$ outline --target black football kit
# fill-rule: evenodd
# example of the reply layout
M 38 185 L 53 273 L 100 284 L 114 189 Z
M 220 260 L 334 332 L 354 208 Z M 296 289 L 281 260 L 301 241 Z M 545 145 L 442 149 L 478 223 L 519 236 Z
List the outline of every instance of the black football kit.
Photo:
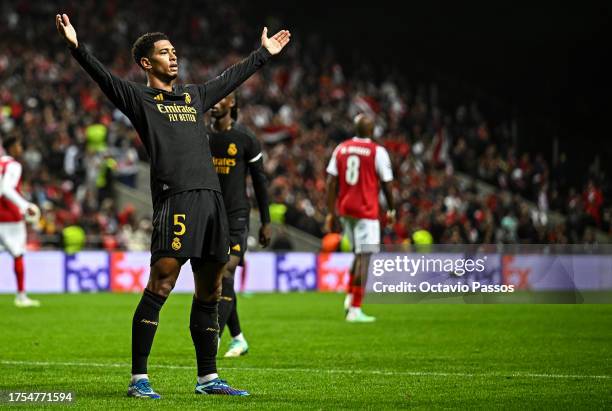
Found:
M 246 241 L 248 236 L 250 207 L 246 188 L 247 172 L 250 173 L 260 213 L 261 224 L 266 224 L 270 222 L 267 192 L 267 184 L 263 166 L 263 156 L 260 143 L 252 132 L 239 123 L 234 122 L 229 130 L 220 132 L 210 128 L 208 132 L 214 167 L 218 175 L 228 219 L 230 238 L 230 254 L 242 257 L 247 248 Z
M 172 93 L 116 77 L 82 46 L 70 51 L 74 57 L 99 86 L 108 98 L 130 119 L 145 147 L 150 159 L 152 197 L 154 212 L 153 220 L 154 229 L 151 247 L 151 264 L 161 257 L 200 258 L 222 262 L 227 261 L 229 243 L 227 222 L 221 217 L 225 214 L 218 177 L 214 167 L 203 120 L 204 113 L 238 86 L 265 64 L 271 55 L 263 46 L 241 62 L 229 68 L 217 77 L 203 84 L 174 85 Z

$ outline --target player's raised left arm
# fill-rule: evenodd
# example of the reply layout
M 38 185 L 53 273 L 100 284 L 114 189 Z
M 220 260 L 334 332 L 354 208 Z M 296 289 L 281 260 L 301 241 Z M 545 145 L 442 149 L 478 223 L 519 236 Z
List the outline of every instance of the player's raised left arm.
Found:
M 277 54 L 289 43 L 291 35 L 289 31 L 285 30 L 280 31 L 271 37 L 267 37 L 267 27 L 264 27 L 261 37 L 261 47 L 257 50 L 250 54 L 247 58 L 225 70 L 221 75 L 205 83 L 201 88 L 202 97 L 204 102 L 203 108 L 205 112 L 234 90 L 265 64 L 270 57 Z
M 264 27 L 261 37 L 261 45 L 272 55 L 276 55 L 289 43 L 291 35 L 288 30 L 282 30 L 278 32 L 273 36 L 269 38 L 267 36 L 267 27 Z

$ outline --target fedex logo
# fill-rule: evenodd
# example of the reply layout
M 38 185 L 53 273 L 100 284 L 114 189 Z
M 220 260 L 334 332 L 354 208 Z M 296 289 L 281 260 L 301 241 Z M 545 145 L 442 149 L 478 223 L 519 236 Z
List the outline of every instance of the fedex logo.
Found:
M 531 289 L 529 279 L 532 269 L 528 264 L 524 266 L 521 264 L 516 264 L 515 256 L 511 255 L 504 255 L 502 258 L 502 274 L 503 284 L 508 285 L 515 285 L 516 289 Z
M 352 253 L 322 253 L 318 255 L 318 289 L 321 291 L 333 291 L 331 292 L 346 291 L 350 268 L 354 257 Z
M 64 288 L 65 292 L 87 292 L 108 291 L 110 284 L 109 258 L 108 253 L 96 251 L 86 251 L 71 255 L 65 255 L 65 267 Z
M 150 260 L 150 254 L 146 252 L 139 253 L 133 252 L 129 253 L 121 252 L 115 252 L 111 254 L 111 288 L 113 291 L 126 292 L 140 292 L 145 288 L 150 270 L 149 264 Z
M 276 282 L 275 286 L 276 290 L 285 292 L 290 291 L 298 291 L 315 290 L 317 285 L 316 262 L 316 255 L 312 253 L 288 253 L 278 255 L 276 261 Z

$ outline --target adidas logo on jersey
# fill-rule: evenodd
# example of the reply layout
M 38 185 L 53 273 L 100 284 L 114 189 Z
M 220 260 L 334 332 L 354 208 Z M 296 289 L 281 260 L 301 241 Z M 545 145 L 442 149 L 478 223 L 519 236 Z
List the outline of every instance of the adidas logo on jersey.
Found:
M 160 93 L 154 97 L 154 100 L 159 101 L 163 101 L 164 98 L 162 93 Z

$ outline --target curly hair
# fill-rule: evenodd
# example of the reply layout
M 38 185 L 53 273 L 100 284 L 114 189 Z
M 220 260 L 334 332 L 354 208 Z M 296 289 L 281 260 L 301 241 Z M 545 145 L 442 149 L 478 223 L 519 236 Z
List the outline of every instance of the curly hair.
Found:
M 132 49 L 132 55 L 136 63 L 142 68 L 144 68 L 140 61 L 144 57 L 150 57 L 152 52 L 154 49 L 154 43 L 160 40 L 169 40 L 166 34 L 159 32 L 154 32 L 152 33 L 146 33 L 139 37 L 134 43 Z

